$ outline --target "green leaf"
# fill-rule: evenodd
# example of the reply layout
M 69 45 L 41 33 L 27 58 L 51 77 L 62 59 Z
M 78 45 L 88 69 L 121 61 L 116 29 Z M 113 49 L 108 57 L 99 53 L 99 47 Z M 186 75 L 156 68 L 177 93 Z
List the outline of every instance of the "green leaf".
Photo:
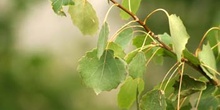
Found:
M 210 69 L 216 70 L 216 63 L 214 55 L 212 50 L 209 44 L 209 42 L 207 45 L 203 45 L 202 51 L 199 52 L 199 56 L 198 56 L 202 64 L 203 64 L 209 67 L 209 68 L 206 67 L 201 65 L 202 68 L 205 73 L 212 79 L 216 78 L 215 77 L 215 74 L 217 74 Z
M 143 97 L 141 101 L 141 105 L 140 105 L 142 110 L 166 110 L 167 105 L 166 102 L 165 96 L 162 90 L 153 90 L 151 91 L 146 93 Z
M 138 52 L 135 56 L 131 61 L 128 66 L 128 70 L 131 77 L 135 78 L 139 78 L 144 76 L 142 75 L 144 74 L 146 70 L 146 65 L 145 67 L 146 61 L 146 60 L 144 52 Z
M 173 101 L 176 101 L 176 97 L 174 95 L 174 98 L 169 96 L 172 96 L 174 92 L 174 88 L 173 85 L 174 85 L 176 81 L 179 77 L 177 77 L 177 76 L 172 78 L 168 81 L 170 82 L 166 82 L 169 80 L 165 80 L 162 85 L 162 87 L 160 82 L 158 85 L 154 86 L 154 89 L 160 89 L 164 90 L 165 96 L 165 97 L 169 97 L 170 102 L 171 101 L 175 100 Z M 166 89 L 165 87 L 166 84 Z
M 155 55 L 153 59 L 153 62 L 158 65 L 163 65 L 164 60 L 163 57 L 164 56 L 159 55 Z
M 200 63 L 199 59 L 195 56 L 193 55 L 195 54 L 190 53 L 186 48 L 184 51 L 183 49 L 183 54 L 186 59 L 190 61 L 189 62 L 193 63 L 195 66 L 199 66 L 200 64 Z
M 101 31 L 100 31 L 97 45 L 97 56 L 99 59 L 102 55 L 106 47 L 109 33 L 109 27 L 107 22 L 105 22 L 102 26 Z
M 75 5 L 74 4 L 73 0 L 51 0 L 52 4 L 52 7 L 55 13 L 62 16 L 66 16 L 65 12 L 63 10 L 63 6 L 71 5 Z
M 177 110 L 177 99 L 176 98 L 171 100 L 168 100 L 171 99 L 170 97 L 172 97 L 173 96 L 174 98 L 173 93 L 169 96 L 168 96 L 169 99 L 168 99 L 166 100 L 167 106 L 166 110 Z M 180 110 L 191 110 L 192 106 L 190 102 L 191 101 L 190 97 L 184 98 L 184 100 L 185 101 L 181 102 L 181 106 Z
M 183 50 L 184 50 L 189 38 L 189 36 L 184 25 L 183 24 L 180 18 L 175 15 L 171 15 L 167 18 L 169 18 L 169 26 L 172 39 L 173 49 L 174 47 L 174 52 L 175 52 L 177 56 L 177 60 L 180 61 L 181 61 Z
M 133 79 L 130 77 L 128 77 L 123 85 L 122 85 L 118 94 L 118 104 L 120 108 L 125 109 L 129 109 L 132 105 L 136 99 L 137 91 L 139 95 L 140 93 L 141 95 L 141 93 L 144 89 L 144 82 L 143 80 L 139 78 L 135 79 Z
M 122 6 L 126 8 L 126 9 L 130 11 L 134 14 L 138 11 L 141 1 L 142 0 L 122 0 Z M 127 20 L 130 18 L 130 15 L 129 15 L 125 12 L 122 10 L 121 9 L 120 15 L 122 19 Z
M 166 100 L 167 106 L 166 110 L 175 110 L 174 105 L 173 107 L 173 102 L 169 100 Z
M 137 54 L 139 50 L 137 49 L 135 50 L 134 50 L 126 55 L 125 58 L 126 62 L 129 64 L 136 55 Z
M 201 99 L 199 103 L 198 110 L 219 110 L 216 108 L 218 108 L 220 101 L 219 103 L 218 99 L 213 96 L 209 96 L 211 97 L 201 98 Z
M 182 106 L 180 109 L 181 110 L 191 110 L 192 107 L 190 103 L 188 101 L 187 105 Z
M 115 51 L 114 52 L 115 57 L 124 58 L 126 54 L 125 53 L 121 47 L 117 44 L 113 42 L 110 42 L 108 45 L 108 49 Z
M 125 48 L 131 40 L 133 36 L 133 29 L 132 28 L 128 28 L 124 30 L 123 30 L 117 37 L 115 41 L 115 43 L 119 44 L 124 50 Z
M 152 56 L 155 52 L 156 52 L 156 54 L 154 55 L 153 60 L 155 64 L 162 65 L 164 60 L 163 57 L 164 59 L 163 55 L 164 57 L 164 49 L 158 47 L 153 48 L 153 50 L 154 50 L 152 54 Z M 159 50 L 158 50 L 157 49 L 159 48 Z M 157 53 L 156 51 L 156 49 L 157 51 Z
M 90 3 L 86 0 L 73 0 L 75 1 L 75 5 L 69 7 L 69 11 L 68 11 L 71 17 L 73 24 L 77 26 L 84 35 L 93 35 L 97 32 L 99 24 L 97 16 L 95 11 Z
M 81 76 L 83 81 L 88 87 L 93 88 L 96 94 L 98 94 L 103 91 L 107 91 L 111 90 L 115 88 L 124 80 L 126 75 L 125 62 L 119 59 L 114 57 L 114 54 L 112 50 L 106 50 L 103 55 L 99 60 L 97 57 L 97 51 L 96 49 L 91 52 L 88 52 L 84 57 L 83 56 L 79 62 L 79 65 L 77 69 Z
M 132 60 L 140 50 L 140 48 L 136 49 L 129 53 L 125 56 L 125 59 L 127 63 L 130 63 Z M 153 45 L 145 45 L 142 49 L 144 50 L 149 48 Z
M 220 97 L 220 87 L 216 87 L 215 85 L 216 89 L 216 92 L 215 90 L 214 95 L 218 97 L 219 99 Z
M 217 91 L 218 90 L 216 86 L 209 84 L 207 84 L 207 88 L 204 90 L 203 90 L 202 94 L 202 98 L 206 98 L 211 96 L 215 96 L 215 95 Z
M 220 54 L 220 45 L 216 46 L 216 43 L 217 45 L 220 41 L 220 30 L 213 30 L 208 33 L 206 38 L 207 38 L 209 43 L 211 47 L 215 46 L 216 47 L 212 49 L 212 50 L 214 54 L 214 55 L 218 57 Z
M 143 44 L 145 39 L 146 39 L 146 41 L 144 45 L 147 45 L 151 43 L 152 41 L 153 40 L 149 38 L 151 37 L 149 37 L 145 35 L 140 35 L 136 36 L 133 40 L 133 45 L 137 47 L 138 48 L 140 48 Z M 146 38 L 147 37 L 147 40 Z
M 181 90 L 181 94 L 180 92 L 181 97 L 185 97 L 192 94 L 196 92 L 198 92 L 202 90 L 205 90 L 206 88 L 206 84 L 203 82 L 197 80 L 187 75 L 183 75 Z M 176 82 L 173 87 L 175 88 L 175 93 L 178 94 L 179 87 L 179 83 L 181 82 L 177 81 Z
M 172 43 L 172 39 L 170 35 L 166 33 L 162 34 L 160 34 L 158 35 L 159 39 L 167 45 L 171 45 Z

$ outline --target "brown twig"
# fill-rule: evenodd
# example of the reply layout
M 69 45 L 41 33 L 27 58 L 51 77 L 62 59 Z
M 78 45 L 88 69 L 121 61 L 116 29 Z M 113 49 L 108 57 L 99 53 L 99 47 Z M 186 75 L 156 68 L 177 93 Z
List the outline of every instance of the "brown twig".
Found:
M 161 47 L 167 50 L 173 54 L 176 55 L 173 51 L 172 48 L 167 45 L 160 40 L 158 36 L 154 34 L 146 24 L 142 21 L 133 13 L 125 8 L 114 0 L 109 0 L 119 8 L 128 14 L 138 23 L 144 28 L 147 33 L 149 33 L 150 37 L 151 35 L 152 37 L 153 38 L 162 45 L 161 46 Z M 187 60 L 189 58 L 183 58 L 183 60 L 181 61 L 185 62 L 193 68 L 199 72 L 204 76 L 214 85 L 219 85 L 219 83 L 217 79 L 211 79 L 202 69 L 200 65 L 194 65 L 193 62 L 191 62 Z

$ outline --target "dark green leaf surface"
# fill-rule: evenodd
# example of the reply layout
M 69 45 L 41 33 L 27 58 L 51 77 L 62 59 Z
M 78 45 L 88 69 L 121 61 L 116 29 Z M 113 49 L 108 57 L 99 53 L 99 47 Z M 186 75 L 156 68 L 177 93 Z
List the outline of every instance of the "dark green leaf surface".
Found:
M 177 56 L 177 60 L 180 61 L 181 61 L 183 50 L 184 50 L 189 38 L 189 36 L 184 25 L 183 24 L 180 18 L 175 15 L 171 15 L 167 18 L 169 18 L 169 25 L 172 41 L 174 52 L 175 52 Z
M 96 49 L 91 52 L 89 52 L 79 61 L 79 65 L 77 69 L 81 76 L 83 81 L 88 87 L 93 88 L 96 94 L 98 94 L 103 91 L 107 91 L 111 90 L 115 88 L 125 79 L 126 73 L 125 66 L 125 62 L 119 59 L 114 57 L 114 54 L 112 50 L 106 50 L 103 55 L 99 60 L 97 57 L 97 51 Z
M 206 97 L 214 96 L 218 89 L 216 86 L 209 84 L 207 84 L 207 88 L 202 92 L 202 98 L 208 98 Z
M 141 2 L 141 0 L 122 0 L 122 6 L 126 8 L 128 10 L 135 14 L 138 10 Z M 125 12 L 121 10 L 120 15 L 122 19 L 127 20 L 130 18 L 130 15 L 129 15 Z
M 210 84 L 207 84 L 207 88 L 202 92 L 202 95 L 199 103 L 198 110 L 218 110 L 217 108 L 219 104 L 220 103 L 218 99 L 215 95 L 217 95 L 216 92 L 217 94 L 218 87 L 215 86 Z
M 63 10 L 63 6 L 71 5 L 75 5 L 74 4 L 73 0 L 51 0 L 52 2 L 52 7 L 55 13 L 62 16 L 66 16 L 65 12 Z
M 186 103 L 188 104 L 183 106 L 179 109 L 182 110 L 191 110 L 192 107 L 190 103 Z
M 86 0 L 74 0 L 75 4 L 74 6 L 70 6 L 68 11 L 71 17 L 73 24 L 77 26 L 84 35 L 93 35 L 97 32 L 99 24 L 97 16 L 95 11 L 90 3 Z
M 102 55 L 106 47 L 109 33 L 109 27 L 107 22 L 106 21 L 103 25 L 99 34 L 99 36 L 97 44 L 97 56 L 99 59 Z
M 181 94 L 180 92 L 181 97 L 185 97 L 192 94 L 196 92 L 198 92 L 202 90 L 205 90 L 206 88 L 206 84 L 203 82 L 197 80 L 187 75 L 183 75 L 183 77 L 181 89 Z M 179 81 L 175 83 L 173 87 L 175 88 L 175 92 L 177 95 L 179 88 Z
M 174 93 L 174 89 L 173 85 L 175 84 L 176 80 L 178 80 L 179 77 L 174 77 L 170 79 L 167 85 L 167 81 L 169 80 L 165 80 L 162 85 L 162 87 L 160 82 L 158 85 L 154 86 L 154 89 L 160 89 L 164 90 L 166 98 L 167 97 L 171 98 L 173 97 L 169 97 Z M 165 84 L 167 86 L 165 89 Z M 171 100 L 170 98 L 169 100 Z
M 132 105 L 136 99 L 137 92 L 139 92 L 140 95 L 141 93 L 144 89 L 144 81 L 141 79 L 140 78 L 134 79 L 130 77 L 128 77 L 123 85 L 122 85 L 118 94 L 118 104 L 120 108 L 125 109 L 129 109 Z
M 141 102 L 141 109 L 144 110 L 166 110 L 167 104 L 166 105 L 166 100 L 164 94 L 162 90 L 153 90 L 149 92 L 144 95 Z
M 167 106 L 166 110 L 175 110 L 174 105 L 173 107 L 173 102 L 169 100 L 166 100 Z
M 126 55 L 122 48 L 117 44 L 113 42 L 111 42 L 109 43 L 107 48 L 114 51 L 115 58 L 116 57 L 118 57 L 123 59 L 125 56 Z
M 123 30 L 117 37 L 115 41 L 115 43 L 119 44 L 124 50 L 128 44 L 131 40 L 133 36 L 133 29 L 132 28 L 128 28 L 124 30 Z
M 195 54 L 190 53 L 186 48 L 183 52 L 184 57 L 190 61 L 190 62 L 196 66 L 199 66 L 200 64 L 200 62 L 198 58 L 193 55 Z
M 212 96 L 205 98 L 201 98 L 198 108 L 198 110 L 218 110 L 217 107 L 218 109 L 219 103 L 218 99 L 213 96 Z
M 138 78 L 142 77 L 146 70 L 146 65 L 145 67 L 146 61 L 146 60 L 144 52 L 138 52 L 135 56 L 131 61 L 128 66 L 128 69 L 130 76 L 134 78 Z

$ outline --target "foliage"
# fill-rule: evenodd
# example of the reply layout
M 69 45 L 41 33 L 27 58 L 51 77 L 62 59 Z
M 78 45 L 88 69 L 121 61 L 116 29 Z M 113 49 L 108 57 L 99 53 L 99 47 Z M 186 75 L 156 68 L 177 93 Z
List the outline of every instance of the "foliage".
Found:
M 213 37 L 209 37 L 209 40 L 204 44 L 204 40 L 209 32 L 215 30 L 220 31 L 220 27 L 211 28 L 203 37 L 195 53 L 190 52 L 186 47 L 189 39 L 190 38 L 182 21 L 180 18 L 173 14 L 170 15 L 165 9 L 158 9 L 149 14 L 142 22 L 135 14 L 139 8 L 141 0 L 122 0 L 122 4 L 118 3 L 114 0 L 107 0 L 113 4 L 109 11 L 111 10 L 113 6 L 117 6 L 121 11 L 121 18 L 128 21 L 128 23 L 121 27 L 114 35 L 109 37 L 109 27 L 106 18 L 99 33 L 97 48 L 88 53 L 83 57 L 81 59 L 79 63 L 78 70 L 85 85 L 93 89 L 98 94 L 103 91 L 108 91 L 118 87 L 121 84 L 118 96 L 118 104 L 121 109 L 130 109 L 135 100 L 137 109 L 148 110 L 174 110 L 195 109 L 202 110 L 206 107 L 206 110 L 217 110 L 220 104 L 219 95 L 219 82 L 218 77 L 219 73 L 216 66 L 217 59 L 220 53 L 219 35 Z M 83 34 L 88 35 L 86 34 L 92 35 L 96 32 L 98 23 L 96 19 L 96 15 L 91 6 L 87 0 L 73 0 L 74 4 L 69 4 L 69 13 L 72 17 L 73 23 L 80 29 Z M 144 87 L 144 74 L 146 74 L 146 68 L 152 59 L 157 58 L 158 62 L 162 65 L 163 58 L 168 56 L 176 60 L 176 64 L 168 71 L 161 82 L 152 90 L 142 94 Z M 150 30 L 146 23 L 149 17 L 157 11 L 163 11 L 168 18 L 170 32 L 170 36 L 167 31 L 163 34 L 156 34 Z M 201 74 L 200 77 L 194 77 L 185 73 L 185 64 L 187 64 L 193 68 Z M 125 50 L 132 39 L 133 39 L 133 44 L 136 48 L 129 52 L 125 52 Z M 54 11 L 60 10 L 63 8 L 53 6 Z M 194 100 L 190 100 L 190 98 L 194 98 L 196 94 L 198 97 Z M 109 13 L 105 14 L 107 18 Z M 56 0 L 60 2 L 63 0 Z M 93 28 L 89 26 L 95 26 Z

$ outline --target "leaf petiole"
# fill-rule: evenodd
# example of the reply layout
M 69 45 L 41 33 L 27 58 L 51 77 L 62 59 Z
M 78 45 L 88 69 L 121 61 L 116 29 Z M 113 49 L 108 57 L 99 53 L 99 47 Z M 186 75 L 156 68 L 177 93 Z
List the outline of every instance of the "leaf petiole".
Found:
M 151 16 L 155 13 L 159 11 L 161 11 L 165 13 L 167 17 L 169 17 L 169 13 L 164 9 L 161 8 L 157 9 L 153 11 L 149 14 L 148 14 L 144 20 L 144 22 L 142 23 L 146 24 L 146 23 L 150 16 Z

